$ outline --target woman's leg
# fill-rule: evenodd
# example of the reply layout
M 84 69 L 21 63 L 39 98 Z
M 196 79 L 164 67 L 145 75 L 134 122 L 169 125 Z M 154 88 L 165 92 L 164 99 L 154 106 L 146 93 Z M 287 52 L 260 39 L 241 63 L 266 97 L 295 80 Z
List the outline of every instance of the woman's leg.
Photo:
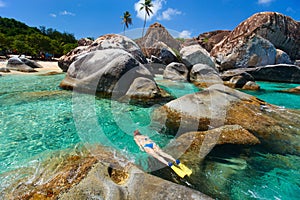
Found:
M 162 157 L 159 155 L 151 148 L 146 147 L 145 149 L 146 153 L 147 153 L 155 158 L 164 164 L 168 166 L 169 166 L 168 161 L 167 161 Z
M 154 145 L 154 151 L 158 154 L 168 159 L 174 161 L 172 162 L 176 162 L 176 159 L 174 158 L 170 155 L 162 151 L 162 149 L 160 149 L 160 147 L 155 144 Z

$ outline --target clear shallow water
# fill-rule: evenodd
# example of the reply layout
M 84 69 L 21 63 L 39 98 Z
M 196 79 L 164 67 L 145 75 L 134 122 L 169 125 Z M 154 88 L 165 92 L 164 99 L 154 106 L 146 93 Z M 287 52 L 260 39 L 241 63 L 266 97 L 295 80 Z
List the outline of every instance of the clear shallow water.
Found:
M 282 92 L 282 91 L 297 87 L 299 84 L 280 83 L 268 82 L 257 82 L 261 87 L 261 91 L 244 91 L 247 93 L 255 96 L 269 103 L 281 106 L 288 108 L 296 109 L 300 109 L 300 96 L 299 94 L 295 94 Z
M 25 76 L 8 76 L 0 77 L 0 181 L 3 173 L 22 166 L 25 162 L 29 162 L 39 155 L 60 149 L 73 148 L 80 142 L 99 143 L 119 149 L 131 160 L 142 166 L 147 170 L 147 155 L 140 152 L 132 139 L 131 132 L 137 128 L 147 134 L 163 148 L 172 138 L 167 136 L 158 134 L 159 127 L 151 126 L 151 112 L 158 105 L 146 108 L 109 101 L 108 99 L 98 99 L 92 96 L 82 95 L 79 103 L 74 102 L 72 92 L 60 90 L 58 86 L 64 75 L 42 76 L 27 75 Z M 208 156 L 203 165 L 199 166 L 199 170 L 195 172 L 191 179 L 192 187 L 221 199 L 300 199 L 300 158 L 296 156 L 269 154 L 257 149 L 241 152 L 237 154 L 227 153 L 225 148 L 214 154 Z M 292 84 L 259 83 L 264 91 L 256 92 L 248 92 L 268 102 L 289 108 L 300 109 L 299 96 L 283 93 L 277 93 L 276 91 L 295 87 L 298 85 Z M 162 80 L 158 77 L 158 84 L 176 97 L 199 91 L 193 85 L 186 83 L 178 83 Z

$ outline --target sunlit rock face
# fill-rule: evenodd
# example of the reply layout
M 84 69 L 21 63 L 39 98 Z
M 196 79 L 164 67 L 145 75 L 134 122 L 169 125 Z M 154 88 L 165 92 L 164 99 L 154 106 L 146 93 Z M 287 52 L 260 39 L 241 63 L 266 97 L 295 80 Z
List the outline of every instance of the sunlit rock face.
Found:
M 245 44 L 250 41 L 249 38 L 260 37 L 267 40 L 275 46 L 275 48 L 280 49 L 287 53 L 293 61 L 300 58 L 300 23 L 296 21 L 289 17 L 279 13 L 273 12 L 262 12 L 254 15 L 249 18 L 240 24 L 227 36 L 219 44 L 215 45 L 210 54 L 218 59 L 221 64 L 221 67 L 224 69 L 231 67 L 229 65 L 230 63 L 232 68 L 236 67 L 235 61 L 231 63 L 225 62 L 228 56 L 234 57 L 238 57 L 237 54 L 243 54 L 238 50 L 245 49 Z M 259 54 L 256 59 L 260 59 Z M 250 66 L 251 62 L 249 65 L 245 65 L 244 67 Z

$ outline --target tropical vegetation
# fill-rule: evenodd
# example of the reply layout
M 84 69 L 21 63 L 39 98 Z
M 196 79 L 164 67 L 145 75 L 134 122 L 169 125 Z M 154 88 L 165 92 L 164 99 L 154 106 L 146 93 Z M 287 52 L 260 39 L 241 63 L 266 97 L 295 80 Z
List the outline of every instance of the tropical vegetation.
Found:
M 141 5 L 140 10 L 144 10 L 143 9 L 145 10 L 145 15 L 143 28 L 142 37 L 144 37 L 144 32 L 146 24 L 147 18 L 147 16 L 151 16 L 149 15 L 153 13 L 154 12 L 150 9 L 154 6 L 153 5 L 151 0 L 145 0 L 143 4 L 142 2 Z
M 36 57 L 42 55 L 48 54 L 53 56 L 58 57 L 65 54 L 77 46 L 77 41 L 73 34 L 66 33 L 62 33 L 54 29 L 42 26 L 39 28 L 34 27 L 30 27 L 25 24 L 14 19 L 4 18 L 0 17 L 0 54 L 5 55 L 12 53 L 17 54 L 23 54 Z
M 125 34 L 125 29 L 129 27 L 129 25 L 132 25 L 132 21 L 131 14 L 130 15 L 129 11 L 126 11 L 123 15 L 122 22 L 124 25 L 124 36 Z

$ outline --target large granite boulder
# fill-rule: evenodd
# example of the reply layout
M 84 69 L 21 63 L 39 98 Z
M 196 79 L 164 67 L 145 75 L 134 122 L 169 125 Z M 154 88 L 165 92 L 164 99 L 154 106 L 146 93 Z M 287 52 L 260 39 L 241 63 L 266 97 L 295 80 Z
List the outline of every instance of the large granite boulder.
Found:
M 1 199 L 79 199 L 114 199 L 118 200 L 125 199 L 174 199 L 181 197 L 184 199 L 212 199 L 208 196 L 190 188 L 164 180 L 158 177 L 145 173 L 136 166 L 131 163 L 118 153 L 113 150 L 94 145 L 91 155 L 87 150 L 82 150 L 79 148 L 72 150 L 66 150 L 58 152 L 51 152 L 52 155 L 45 158 L 36 160 L 28 166 L 12 171 L 0 176 L 5 176 L 0 195 Z
M 213 68 L 215 68 L 215 64 L 210 55 L 204 48 L 199 45 L 194 45 L 190 46 L 184 47 L 180 50 L 180 54 L 183 62 L 187 67 L 191 68 L 193 65 L 198 64 L 205 64 Z
M 255 67 L 259 66 L 270 65 L 275 64 L 276 60 L 276 49 L 272 43 L 265 39 L 259 36 L 252 35 L 247 38 L 244 38 L 244 42 L 240 43 L 233 47 L 232 52 L 225 54 L 217 54 L 217 61 L 219 62 L 221 71 L 234 68 Z
M 6 68 L 10 70 L 14 70 L 24 72 L 37 72 L 37 71 L 23 62 L 20 58 L 16 57 L 11 57 L 13 58 L 8 59 L 7 63 Z
M 26 58 L 27 57 L 20 57 L 20 60 L 25 64 L 32 68 L 43 68 L 40 64 L 36 62 Z
M 209 52 L 210 52 L 215 45 L 222 41 L 225 37 L 229 35 L 231 31 L 227 30 L 215 30 L 217 31 L 206 32 L 199 35 L 196 39 L 200 45 L 204 48 Z
M 98 50 L 109 49 L 121 49 L 126 51 L 133 55 L 133 57 L 142 63 L 146 63 L 147 62 L 141 50 L 137 44 L 132 40 L 126 37 L 126 36 L 115 34 L 109 34 L 101 36 L 94 41 L 90 44 L 87 41 L 86 45 L 83 43 L 85 46 L 79 46 L 65 55 L 60 58 L 58 62 L 59 67 L 65 72 L 67 71 L 71 63 L 78 59 L 89 52 Z
M 186 66 L 182 63 L 173 62 L 168 65 L 164 71 L 163 76 L 164 79 L 168 79 L 176 81 L 188 81 L 188 74 L 189 72 Z
M 65 79 L 61 82 L 60 87 L 64 89 L 74 89 L 85 92 L 107 96 L 113 95 L 117 99 L 124 96 L 129 92 L 133 98 L 136 94 L 138 98 L 145 98 L 152 99 L 161 97 L 163 93 L 154 81 L 152 74 L 138 61 L 129 53 L 124 50 L 118 49 L 106 49 L 104 50 L 99 50 L 91 52 L 73 62 L 69 68 Z M 141 85 L 137 86 L 132 86 L 132 84 L 138 82 L 139 84 L 141 80 L 135 80 L 142 77 L 144 78 Z M 150 86 L 151 84 L 151 90 L 147 91 Z M 132 90 L 136 88 L 136 93 Z
M 247 73 L 251 74 L 257 82 L 258 81 L 264 81 L 281 82 L 296 83 L 300 83 L 300 67 L 295 65 L 281 64 L 277 64 L 279 65 L 270 65 L 254 68 L 246 69 Z
M 190 72 L 190 81 L 197 86 L 201 88 L 206 87 L 208 87 L 214 84 L 222 84 L 223 82 L 218 73 L 214 68 L 205 64 L 197 64 L 193 66 Z
M 166 28 L 159 23 L 153 23 L 155 24 L 150 25 L 144 37 L 136 40 L 136 42 L 140 47 L 145 55 L 149 58 L 152 54 L 153 55 L 160 57 L 156 55 L 154 55 L 162 49 L 159 44 L 160 42 L 164 44 L 168 47 L 175 50 L 179 51 L 180 47 L 180 42 L 172 37 L 172 35 L 168 32 Z M 155 45 L 159 45 L 158 46 L 158 48 L 155 48 Z
M 252 96 L 225 86 L 216 84 L 206 89 L 197 93 L 184 96 L 172 101 L 157 109 L 153 114 L 153 122 L 162 124 L 162 129 L 166 130 L 166 133 L 180 135 L 183 133 L 191 131 L 205 131 L 212 128 L 216 128 L 225 125 L 240 125 L 259 139 L 264 147 L 271 152 L 288 153 L 300 155 L 300 143 L 299 139 L 300 115 L 299 111 L 288 111 L 262 101 Z
M 271 42 L 277 49 L 281 49 L 289 55 L 292 60 L 300 59 L 300 23 L 296 21 L 289 17 L 279 13 L 273 12 L 263 12 L 255 14 L 240 24 L 222 41 L 219 44 L 215 45 L 211 52 L 211 55 L 218 58 L 222 62 L 223 58 L 227 55 L 231 54 L 237 49 L 236 47 L 248 42 L 250 37 L 254 35 L 259 36 Z

